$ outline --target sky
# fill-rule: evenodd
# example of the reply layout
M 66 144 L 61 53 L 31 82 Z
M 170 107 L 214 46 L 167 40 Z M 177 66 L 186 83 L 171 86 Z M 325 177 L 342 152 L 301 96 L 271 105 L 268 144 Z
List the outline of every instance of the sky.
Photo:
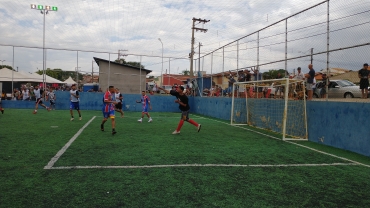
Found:
M 23 0 L 0 0 L 0 61 L 5 65 L 11 65 L 21 71 L 34 72 L 43 68 L 43 15 L 39 10 L 31 9 L 30 4 L 56 6 L 59 11 L 50 11 L 45 17 L 45 30 L 46 68 L 60 68 L 67 71 L 73 71 L 77 68 L 83 73 L 98 72 L 99 68 L 93 61 L 93 57 L 114 60 L 118 58 L 119 49 L 126 61 L 141 62 L 146 68 L 153 71 L 150 75 L 157 76 L 167 72 L 177 74 L 190 69 L 189 55 L 191 47 L 192 18 L 210 20 L 205 24 L 197 23 L 196 27 L 207 29 L 207 33 L 195 32 L 195 58 L 208 54 L 196 64 L 197 69 L 212 73 L 257 65 L 257 31 L 307 8 L 322 2 L 323 0 L 233 0 L 225 1 L 203 0 L 65 0 L 37 0 L 33 1 Z M 370 42 L 368 33 L 370 0 L 336 0 L 330 2 L 330 28 L 333 32 L 330 37 L 330 48 L 332 49 Z M 314 52 L 326 51 L 326 13 L 327 5 L 326 3 L 288 19 L 289 40 L 287 57 L 309 55 L 312 47 Z M 259 64 L 285 59 L 285 20 L 260 32 Z M 369 46 L 330 53 L 331 66 L 354 70 L 361 68 L 363 62 L 370 62 L 368 54 Z M 290 71 L 299 66 L 305 68 L 310 60 L 310 56 L 296 60 L 289 61 L 286 68 Z M 319 69 L 326 67 L 326 54 L 314 56 L 314 63 Z M 284 62 L 261 66 L 261 71 L 286 67 Z M 252 34 L 236 43 L 236 39 Z M 230 43 L 224 50 L 218 48 Z M 202 44 L 199 56 L 199 43 Z

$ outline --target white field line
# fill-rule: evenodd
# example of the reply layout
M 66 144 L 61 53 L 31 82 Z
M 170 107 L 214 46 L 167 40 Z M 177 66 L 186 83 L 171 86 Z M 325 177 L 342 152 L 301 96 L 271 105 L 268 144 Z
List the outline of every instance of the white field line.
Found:
M 240 126 L 234 126 L 232 127 L 240 128 L 256 133 L 261 135 L 275 139 L 292 144 L 308 149 L 309 149 L 316 152 L 324 154 L 330 156 L 340 159 L 360 165 L 370 168 L 370 165 L 368 165 L 352 160 L 332 154 L 325 152 L 309 147 L 299 144 L 289 141 L 283 141 L 282 139 L 269 135 L 263 133 L 247 128 Z M 199 116 L 197 116 L 195 117 L 203 118 L 221 123 L 232 126 L 228 123 L 216 120 L 203 117 Z
M 356 163 L 332 163 L 330 164 L 278 164 L 274 165 L 264 164 L 246 165 L 238 164 L 185 164 L 163 165 L 155 165 L 133 166 L 70 166 L 52 167 L 48 169 L 134 169 L 155 168 L 162 168 L 183 167 L 253 167 L 258 168 L 279 167 L 310 167 L 315 166 L 313 167 L 326 166 L 347 166 L 360 165 Z
M 60 149 L 57 153 L 49 162 L 44 168 L 45 169 L 51 169 L 53 166 L 57 161 L 64 153 L 69 147 L 76 139 L 89 124 L 94 120 L 96 116 L 94 116 L 70 139 L 61 150 Z

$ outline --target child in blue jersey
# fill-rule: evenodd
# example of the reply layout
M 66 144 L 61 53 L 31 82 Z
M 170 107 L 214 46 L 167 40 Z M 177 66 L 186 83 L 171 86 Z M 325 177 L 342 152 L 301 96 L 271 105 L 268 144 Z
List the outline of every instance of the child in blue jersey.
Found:
M 152 122 L 152 118 L 151 118 L 149 113 L 148 112 L 148 107 L 149 107 L 151 111 L 152 109 L 152 108 L 149 97 L 147 96 L 145 91 L 142 91 L 142 93 L 141 100 L 139 101 L 136 100 L 136 103 L 142 103 L 142 115 L 140 119 L 139 118 L 138 122 L 142 122 L 142 120 L 145 114 L 149 119 L 148 123 L 149 122 Z
M 114 105 L 117 104 L 115 100 L 115 94 L 114 96 L 115 90 L 114 86 L 109 86 L 109 90 L 105 92 L 104 96 L 103 101 L 104 104 L 102 110 L 104 119 L 103 117 L 103 119 L 101 125 L 101 131 L 104 131 L 104 123 L 107 121 L 108 117 L 111 118 L 112 126 L 112 135 L 116 134 L 117 133 L 115 130 L 115 112 Z

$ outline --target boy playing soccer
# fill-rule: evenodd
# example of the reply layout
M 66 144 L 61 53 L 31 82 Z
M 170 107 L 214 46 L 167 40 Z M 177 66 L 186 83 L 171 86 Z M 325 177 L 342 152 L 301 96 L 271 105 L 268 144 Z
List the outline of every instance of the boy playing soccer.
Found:
M 174 90 L 169 91 L 162 88 L 159 88 L 162 90 L 166 92 L 166 93 L 170 93 L 172 96 L 176 96 L 177 99 L 174 101 L 179 104 L 179 108 L 182 112 L 181 118 L 180 120 L 177 129 L 171 134 L 179 134 L 184 121 L 186 121 L 197 127 L 197 131 L 199 132 L 201 128 L 201 124 L 199 124 L 193 120 L 189 118 L 189 113 L 190 107 L 188 103 L 188 98 L 184 93 L 184 88 L 183 86 L 179 86 Z
M 118 112 L 120 112 L 121 116 L 122 119 L 124 117 L 124 113 L 122 109 L 122 103 L 123 97 L 121 93 L 120 93 L 118 88 L 116 88 L 115 91 L 115 100 L 117 104 L 115 106 L 115 110 Z
M 81 111 L 80 113 L 79 104 L 79 100 L 80 102 L 79 96 L 79 92 L 80 91 L 76 90 L 76 86 L 77 85 L 73 84 L 70 91 L 70 109 L 71 119 L 69 120 L 73 121 L 74 119 L 73 113 L 73 109 L 77 110 L 77 111 L 79 115 L 79 120 L 82 120 Z
M 112 126 L 112 135 L 116 134 L 117 133 L 115 130 L 115 112 L 114 105 L 118 103 L 115 100 L 115 90 L 114 86 L 109 86 L 109 90 L 106 91 L 104 95 L 103 102 L 103 110 L 102 108 L 103 113 L 103 117 L 104 117 L 101 124 L 101 131 L 104 131 L 104 123 L 107 121 L 108 117 L 111 118 Z
M 36 114 L 38 109 L 38 105 L 40 105 L 49 111 L 50 111 L 50 108 L 45 105 L 42 101 L 43 97 L 45 97 L 45 96 L 44 92 L 45 93 L 41 88 L 40 90 L 38 85 L 36 85 L 34 91 L 33 90 L 34 94 L 34 95 L 36 99 L 35 110 L 34 109 L 33 114 Z
M 147 96 L 145 91 L 142 91 L 142 94 L 141 101 L 136 101 L 136 103 L 142 103 L 143 107 L 142 105 L 142 115 L 140 119 L 137 121 L 141 123 L 144 116 L 144 114 L 145 116 L 146 114 L 149 119 L 148 123 L 149 122 L 152 122 L 152 118 L 150 116 L 148 112 L 148 105 L 151 111 L 152 109 L 152 108 L 149 97 Z

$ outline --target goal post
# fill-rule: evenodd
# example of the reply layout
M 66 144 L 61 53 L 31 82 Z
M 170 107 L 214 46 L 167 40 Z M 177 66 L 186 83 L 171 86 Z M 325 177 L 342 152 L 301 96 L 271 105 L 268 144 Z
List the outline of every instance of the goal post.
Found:
M 308 138 L 306 104 L 304 81 L 300 80 L 284 78 L 285 79 L 276 79 L 255 81 L 243 82 L 235 82 L 233 85 L 230 125 L 246 125 L 282 134 L 282 139 L 300 141 L 309 139 Z

